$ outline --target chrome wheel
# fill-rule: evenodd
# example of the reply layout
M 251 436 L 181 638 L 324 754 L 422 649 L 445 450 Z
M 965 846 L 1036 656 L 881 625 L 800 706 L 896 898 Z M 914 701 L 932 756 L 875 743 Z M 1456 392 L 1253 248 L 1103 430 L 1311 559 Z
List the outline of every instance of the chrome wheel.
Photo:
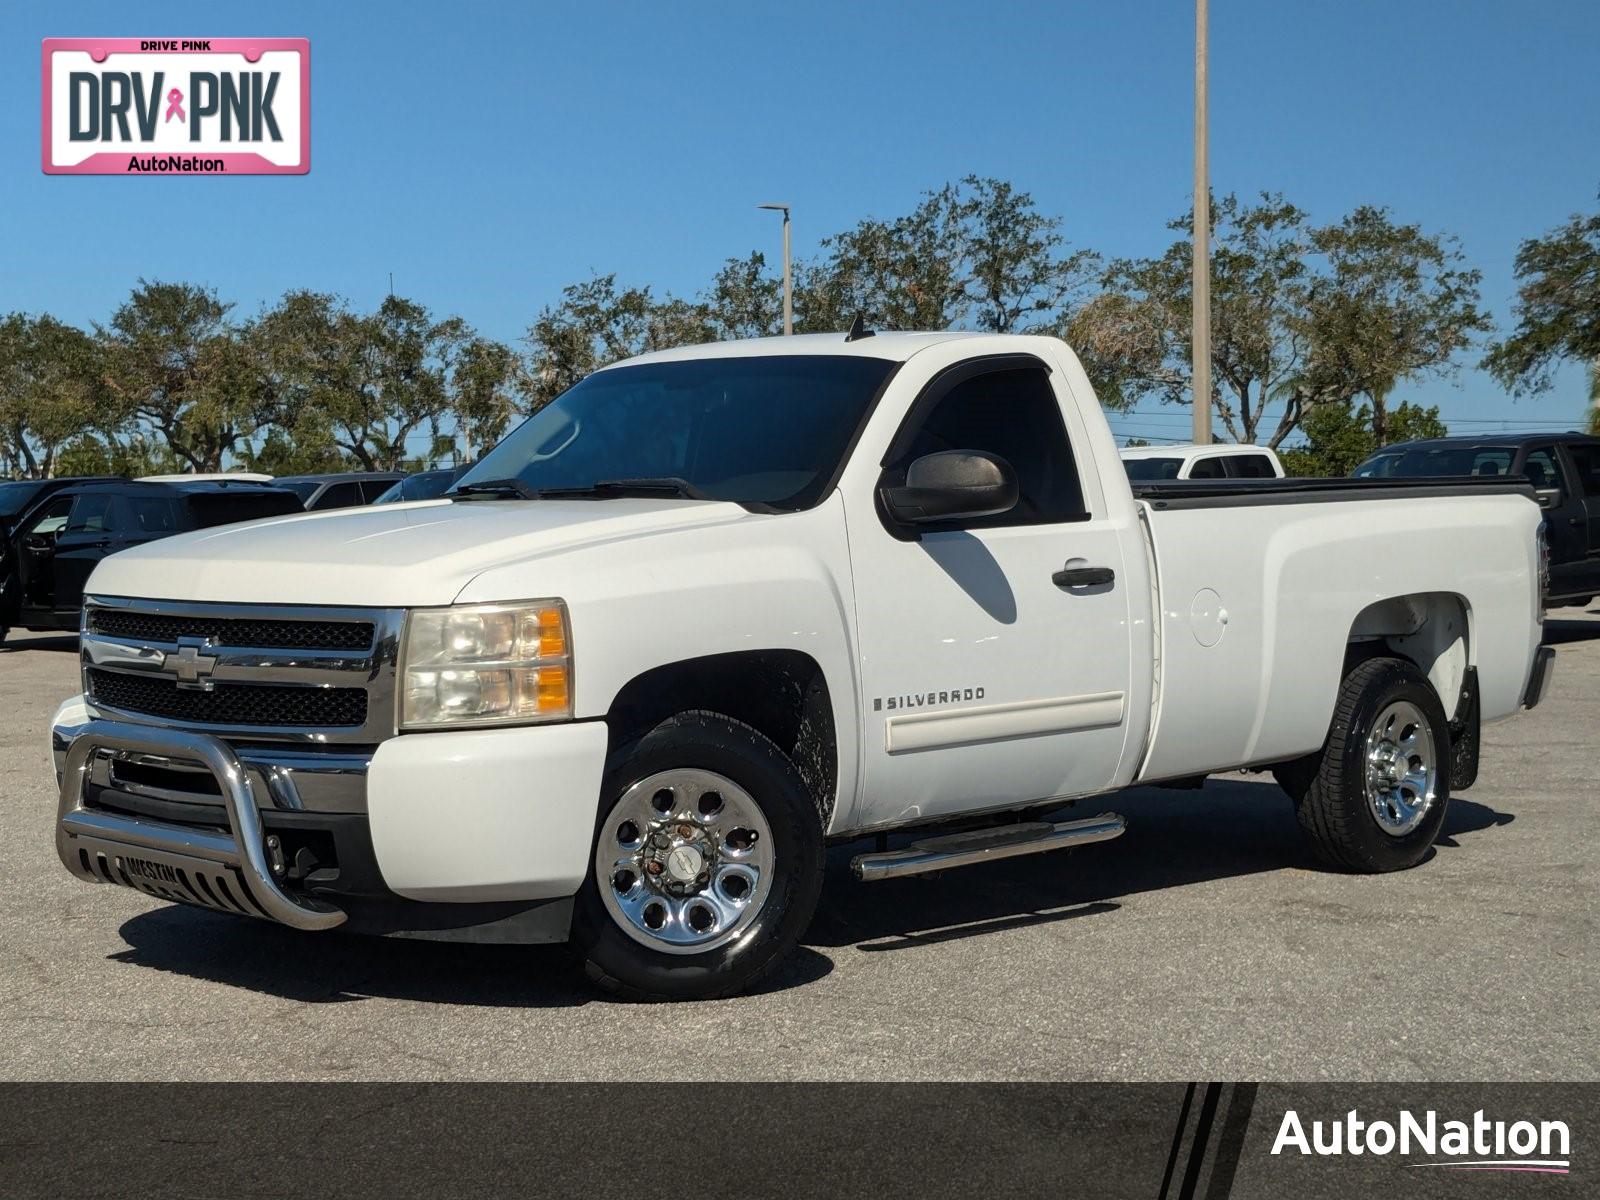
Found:
M 1399 838 L 1417 829 L 1436 801 L 1439 766 L 1434 736 L 1422 711 L 1409 701 L 1396 701 L 1383 708 L 1367 739 L 1366 786 L 1369 807 L 1383 832 Z
M 601 824 L 594 860 L 597 886 L 607 911 L 628 936 L 651 949 L 674 954 L 702 953 L 736 941 L 754 922 L 768 896 L 775 867 L 775 848 L 768 823 L 751 795 L 726 776 L 698 768 L 679 768 L 651 775 L 628 788 Z

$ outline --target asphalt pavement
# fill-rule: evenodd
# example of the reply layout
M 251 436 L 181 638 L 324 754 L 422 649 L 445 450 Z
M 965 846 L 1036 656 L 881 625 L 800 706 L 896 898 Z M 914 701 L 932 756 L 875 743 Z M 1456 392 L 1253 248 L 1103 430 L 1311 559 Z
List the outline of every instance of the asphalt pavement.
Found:
M 1594 839 L 1600 827 L 1600 613 L 1565 610 L 1546 625 L 1558 653 L 1551 693 L 1539 709 L 1485 729 L 1479 782 L 1453 801 L 1438 852 L 1414 871 L 1374 878 L 1325 873 L 1312 863 L 1286 799 L 1265 775 L 1212 779 L 1202 791 L 1138 790 L 1075 810 L 1124 812 L 1130 831 L 1117 842 L 927 877 L 860 885 L 846 870 L 852 847 L 834 850 L 820 911 L 801 949 L 761 994 L 695 1005 L 635 1006 L 597 997 L 561 948 L 474 947 L 293 931 L 153 901 L 131 890 L 79 883 L 58 864 L 53 845 L 54 788 L 46 741 L 54 704 L 76 690 L 75 639 L 12 633 L 0 655 L 0 1077 L 12 1080 L 606 1080 L 917 1079 L 1592 1080 L 1600 1077 L 1600 972 Z

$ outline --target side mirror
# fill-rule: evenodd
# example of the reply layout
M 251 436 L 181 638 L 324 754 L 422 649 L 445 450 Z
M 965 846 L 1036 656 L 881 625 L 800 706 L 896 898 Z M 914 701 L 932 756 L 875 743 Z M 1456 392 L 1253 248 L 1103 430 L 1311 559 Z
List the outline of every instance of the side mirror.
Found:
M 1016 505 L 1019 493 L 1015 472 L 1007 461 L 988 452 L 956 450 L 929 454 L 913 461 L 907 471 L 905 485 L 880 487 L 880 497 L 890 518 L 906 524 L 923 524 L 959 518 L 977 518 L 1005 513 Z
M 1560 505 L 1560 488 L 1540 488 L 1535 490 L 1541 509 L 1554 509 Z

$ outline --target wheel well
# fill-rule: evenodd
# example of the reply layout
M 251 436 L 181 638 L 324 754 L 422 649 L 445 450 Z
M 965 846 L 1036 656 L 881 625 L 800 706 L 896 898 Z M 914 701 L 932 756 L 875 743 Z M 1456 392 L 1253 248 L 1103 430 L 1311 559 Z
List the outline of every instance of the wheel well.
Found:
M 1379 655 L 1405 658 L 1426 674 L 1449 718 L 1454 718 L 1462 701 L 1471 659 L 1470 630 L 1470 607 L 1463 596 L 1440 592 L 1392 597 L 1369 605 L 1356 616 L 1347 641 L 1345 674 L 1359 662 Z
M 662 665 L 633 678 L 618 692 L 607 715 L 610 749 L 679 712 L 700 709 L 718 712 L 748 724 L 767 737 L 790 757 L 816 802 L 826 828 L 837 796 L 837 743 L 830 695 L 824 673 L 812 657 L 794 650 L 764 650 L 713 655 Z

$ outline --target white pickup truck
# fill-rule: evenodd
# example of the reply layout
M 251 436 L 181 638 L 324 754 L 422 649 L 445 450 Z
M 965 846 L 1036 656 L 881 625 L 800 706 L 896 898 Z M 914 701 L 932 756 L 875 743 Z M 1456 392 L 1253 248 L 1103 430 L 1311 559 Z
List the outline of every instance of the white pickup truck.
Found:
M 1108 839 L 1123 831 L 1117 814 L 1057 821 L 1068 800 L 1243 767 L 1275 770 L 1317 851 L 1335 867 L 1364 873 L 1409 867 L 1427 857 L 1452 795 L 1475 777 L 1479 724 L 1539 703 L 1551 652 L 1541 649 L 1540 510 L 1523 482 L 1212 481 L 1131 488 L 1088 380 L 1069 348 L 1046 336 L 852 333 L 671 349 L 598 370 L 513 431 L 442 500 L 308 514 L 172 537 L 105 559 L 92 576 L 81 630 L 83 694 L 60 707 L 52 734 L 60 782 L 57 834 L 60 859 L 78 877 L 297 927 L 520 942 L 572 940 L 596 982 L 626 996 L 725 996 L 750 985 L 800 939 L 819 899 L 826 844 L 869 837 L 854 871 L 868 881 Z
M 1203 445 L 1195 444 L 1125 447 L 1119 452 L 1129 479 L 1135 484 L 1177 480 L 1243 478 L 1283 478 L 1285 473 L 1281 462 L 1272 448 L 1250 444 L 1212 443 Z

